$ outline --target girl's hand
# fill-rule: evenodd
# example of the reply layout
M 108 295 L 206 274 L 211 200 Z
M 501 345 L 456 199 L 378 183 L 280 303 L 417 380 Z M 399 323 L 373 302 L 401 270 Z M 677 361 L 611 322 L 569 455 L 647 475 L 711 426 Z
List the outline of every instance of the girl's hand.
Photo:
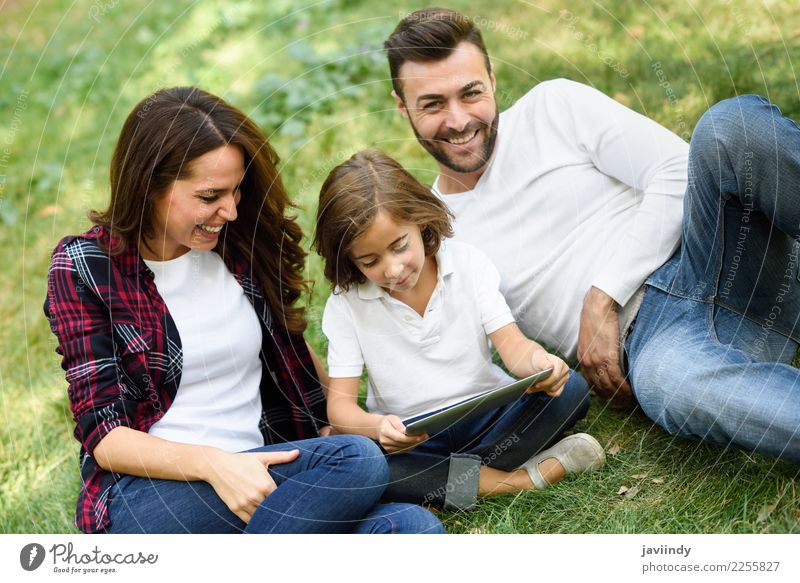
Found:
M 290 462 L 297 458 L 300 452 L 296 450 L 277 452 L 231 453 L 215 450 L 214 458 L 211 464 L 211 474 L 206 481 L 210 484 L 229 509 L 247 524 L 259 505 L 278 487 L 266 469 L 271 465 Z
M 385 415 L 382 419 L 378 428 L 378 441 L 385 451 L 391 454 L 404 451 L 408 451 L 420 443 L 428 438 L 427 434 L 416 436 L 407 436 L 405 433 L 405 427 L 400 419 L 394 415 Z
M 527 393 L 544 392 L 551 397 L 558 397 L 561 393 L 569 378 L 569 367 L 563 360 L 542 349 L 534 352 L 531 356 L 531 363 L 534 370 L 539 371 L 552 367 L 553 371 L 550 376 L 527 389 Z

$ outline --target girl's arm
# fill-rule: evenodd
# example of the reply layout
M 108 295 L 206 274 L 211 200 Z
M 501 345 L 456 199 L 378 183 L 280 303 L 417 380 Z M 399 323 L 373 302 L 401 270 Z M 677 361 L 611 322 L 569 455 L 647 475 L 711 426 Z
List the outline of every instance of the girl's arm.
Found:
M 306 340 L 306 345 L 311 357 L 312 361 L 324 394 L 327 400 L 330 380 L 328 373 L 322 361 L 310 345 Z M 333 434 L 331 425 L 327 425 L 319 430 L 320 436 L 328 436 Z
M 299 450 L 280 452 L 237 453 L 233 454 L 213 447 L 185 444 L 162 439 L 134 429 L 120 426 L 110 431 L 95 447 L 93 454 L 99 466 L 107 471 L 154 479 L 185 481 L 204 481 L 210 484 L 230 510 L 246 523 L 265 498 L 271 494 L 277 486 L 267 471 L 268 466 L 293 461 L 299 454 Z
M 328 373 L 324 365 L 319 357 L 315 352 L 310 344 L 306 340 L 306 345 L 312 359 L 316 373 L 324 393 L 327 399 L 328 393 L 328 389 L 330 381 Z
M 379 442 L 382 447 L 389 453 L 408 450 L 427 439 L 428 435 L 416 436 L 408 436 L 404 433 L 405 427 L 397 416 L 372 414 L 361 409 L 357 402 L 358 397 L 359 381 L 358 377 L 350 378 L 331 378 L 327 398 L 327 409 L 329 421 L 338 433 L 347 433 L 365 436 Z
M 563 360 L 556 356 L 549 353 L 538 343 L 525 337 L 515 323 L 511 323 L 490 334 L 489 338 L 497 350 L 504 364 L 513 375 L 522 378 L 551 367 L 555 370 L 550 376 L 529 388 L 527 392 L 544 392 L 553 397 L 559 396 L 569 377 L 569 368 Z

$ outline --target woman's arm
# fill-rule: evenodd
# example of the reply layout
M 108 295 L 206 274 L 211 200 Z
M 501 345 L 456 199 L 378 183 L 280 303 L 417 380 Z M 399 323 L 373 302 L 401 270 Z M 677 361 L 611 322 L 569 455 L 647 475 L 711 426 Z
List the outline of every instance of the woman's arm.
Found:
M 109 432 L 95 448 L 93 453 L 97 462 L 104 470 L 146 478 L 182 481 L 204 481 L 209 483 L 231 511 L 246 523 L 265 498 L 278 487 L 266 470 L 270 465 L 290 462 L 299 455 L 299 450 L 283 452 L 229 453 L 214 447 L 185 444 L 169 441 L 126 427 L 117 427 Z
M 362 435 L 378 441 L 385 450 L 390 453 L 401 451 L 407 451 L 426 439 L 428 435 L 416 436 L 408 436 L 404 433 L 405 427 L 397 416 L 372 414 L 361 409 L 357 403 L 359 383 L 359 377 L 350 378 L 331 378 L 328 396 L 328 418 L 335 430 L 340 433 L 348 433 Z
M 533 385 L 527 392 L 538 392 L 542 391 L 553 397 L 560 395 L 569 377 L 569 368 L 563 360 L 556 356 L 549 353 L 538 343 L 525 337 L 514 322 L 497 330 L 488 336 L 496 348 L 503 362 L 511 373 L 520 378 L 528 376 L 545 369 L 552 367 L 554 372 L 547 378 Z

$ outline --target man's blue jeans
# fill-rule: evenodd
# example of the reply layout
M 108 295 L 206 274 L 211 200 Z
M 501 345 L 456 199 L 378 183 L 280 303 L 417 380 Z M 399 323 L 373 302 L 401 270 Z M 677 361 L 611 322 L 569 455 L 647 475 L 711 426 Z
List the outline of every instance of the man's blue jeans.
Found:
M 278 486 L 264 501 L 246 524 L 231 512 L 208 483 L 161 480 L 124 476 L 111 490 L 109 533 L 414 533 L 443 533 L 443 528 L 438 519 L 425 509 L 408 504 L 377 504 L 386 486 L 388 473 L 383 454 L 373 442 L 360 436 L 343 435 L 265 446 L 250 451 L 283 451 L 299 449 L 301 453 L 294 461 L 269 467 L 269 472 Z
M 423 503 L 455 510 L 470 510 L 476 501 L 480 468 L 483 465 L 507 471 L 517 469 L 531 457 L 558 441 L 564 432 L 586 415 L 589 407 L 588 386 L 583 378 L 573 371 L 560 397 L 552 398 L 543 393 L 526 394 L 518 400 L 474 419 L 464 420 L 433 436 L 409 452 L 388 455 L 390 481 L 383 500 L 402 502 Z
M 742 96 L 714 105 L 699 121 L 691 141 L 681 245 L 677 253 L 648 279 L 644 301 L 626 345 L 634 394 L 645 413 L 672 434 L 733 446 L 796 462 L 800 461 L 800 372 L 790 365 L 798 347 L 798 317 L 800 313 L 800 275 L 798 259 L 800 227 L 800 128 L 766 100 L 755 96 Z

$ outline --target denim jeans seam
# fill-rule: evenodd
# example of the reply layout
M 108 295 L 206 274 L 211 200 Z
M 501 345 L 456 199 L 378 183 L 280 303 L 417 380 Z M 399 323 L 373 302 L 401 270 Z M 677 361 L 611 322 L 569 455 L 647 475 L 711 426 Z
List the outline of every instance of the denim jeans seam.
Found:
M 753 323 L 759 325 L 764 325 L 763 321 L 754 318 L 734 307 L 715 299 L 713 304 L 718 307 L 729 311 L 748 320 Z M 793 334 L 786 331 L 784 327 L 779 324 L 775 324 L 769 329 L 779 334 L 796 342 L 800 342 L 800 334 Z
M 709 339 L 715 347 L 720 348 L 732 353 L 740 354 L 749 361 L 753 361 L 753 358 L 745 351 L 730 345 L 722 343 L 717 334 L 716 328 L 714 325 L 714 314 L 713 309 L 707 311 L 706 318 L 709 328 Z
M 706 325 L 708 332 L 708 337 L 711 342 L 715 346 L 719 348 L 726 348 L 722 343 L 718 337 L 714 323 L 714 303 L 710 307 L 706 307 L 705 311 L 705 315 Z
M 397 534 L 398 532 L 396 522 L 392 519 L 390 515 L 387 515 L 382 517 L 384 519 L 389 523 L 390 527 L 390 533 L 393 534 Z
M 673 285 L 666 286 L 661 284 L 660 282 L 656 282 L 650 283 L 649 281 L 646 285 L 673 297 L 709 304 L 713 304 L 715 300 L 712 298 L 700 298 L 684 292 L 674 290 Z

